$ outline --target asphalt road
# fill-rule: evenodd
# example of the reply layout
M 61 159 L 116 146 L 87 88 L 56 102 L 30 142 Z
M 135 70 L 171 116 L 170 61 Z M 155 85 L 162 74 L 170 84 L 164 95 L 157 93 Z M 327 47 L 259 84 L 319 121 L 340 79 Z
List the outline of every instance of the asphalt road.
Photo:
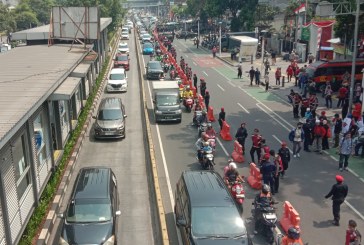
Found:
M 337 169 L 338 164 L 329 155 L 301 152 L 301 159 L 292 159 L 285 179 L 281 180 L 279 193 L 274 196 L 280 202 L 277 206 L 278 218 L 282 217 L 282 203 L 288 199 L 300 214 L 301 219 L 302 239 L 311 245 L 344 244 L 346 227 L 349 219 L 353 219 L 357 221 L 359 229 L 364 226 L 364 200 L 362 199 L 364 183 L 351 173 L 347 172 L 341 173 L 349 187 L 349 193 L 346 203 L 342 205 L 341 217 L 341 227 L 332 226 L 331 200 L 323 199 L 335 182 L 335 175 L 339 173 Z M 243 81 L 236 79 L 236 69 L 229 66 L 217 59 L 212 59 L 211 54 L 192 46 L 192 42 L 181 40 L 175 40 L 173 44 L 177 47 L 177 57 L 183 56 L 193 71 L 199 77 L 205 77 L 211 96 L 210 105 L 214 107 L 215 119 L 220 109 L 224 107 L 227 114 L 226 118 L 233 137 L 241 122 L 246 122 L 249 134 L 255 128 L 259 128 L 268 145 L 273 149 L 278 150 L 280 146 L 280 141 L 288 141 L 288 133 L 298 121 L 293 120 L 291 108 L 284 102 L 285 98 L 280 98 L 270 92 L 266 93 L 261 88 L 249 86 L 247 79 Z M 148 101 L 149 116 L 152 123 L 153 139 L 156 149 L 158 169 L 167 219 L 171 244 L 178 244 L 178 234 L 175 228 L 173 212 L 175 186 L 183 170 L 192 170 L 200 168 L 195 158 L 195 151 L 194 144 L 197 139 L 197 129 L 191 126 L 192 115 L 184 112 L 182 122 L 178 124 L 169 124 L 165 123 L 156 125 L 153 117 L 151 100 L 149 96 Z M 253 223 L 251 219 L 251 203 L 257 192 L 245 184 L 246 196 L 244 211 L 247 226 L 255 244 L 265 244 L 262 237 L 253 235 Z M 233 148 L 233 141 L 227 142 L 220 139 L 215 160 L 216 164 L 215 168 L 221 175 Z M 245 163 L 238 165 L 240 173 L 245 176 L 249 176 L 250 157 L 247 153 Z M 147 81 L 146 94 L 150 96 L 151 82 Z M 251 140 L 247 139 L 246 146 L 248 151 L 251 146 Z M 218 123 L 214 122 L 214 128 L 218 132 Z M 149 61 L 149 57 L 144 57 L 145 61 Z
M 149 185 L 147 179 L 146 154 L 144 149 L 140 98 L 139 77 L 137 66 L 137 60 L 134 41 L 131 34 L 129 42 L 131 68 L 128 72 L 128 91 L 125 93 L 108 94 L 104 93 L 102 97 L 118 97 L 122 98 L 126 111 L 126 138 L 121 140 L 105 140 L 95 141 L 93 135 L 93 127 L 90 128 L 85 139 L 70 183 L 63 204 L 62 202 L 61 211 L 65 210 L 69 200 L 71 192 L 78 170 L 83 167 L 94 166 L 100 166 L 111 167 L 115 173 L 117 178 L 121 215 L 119 219 L 119 228 L 117 232 L 118 244 L 141 244 L 150 245 L 155 244 L 153 227 L 154 221 L 152 217 L 149 189 L 154 187 Z M 59 234 L 56 234 L 56 241 L 52 244 L 57 244 Z M 56 223 L 59 225 L 59 218 Z

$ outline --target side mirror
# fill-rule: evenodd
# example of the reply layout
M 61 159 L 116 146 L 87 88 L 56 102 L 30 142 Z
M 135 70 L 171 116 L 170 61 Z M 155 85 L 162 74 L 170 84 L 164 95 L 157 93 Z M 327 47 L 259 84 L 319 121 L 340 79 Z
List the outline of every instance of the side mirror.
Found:
M 177 226 L 181 226 L 186 227 L 187 225 L 187 224 L 186 220 L 182 219 L 178 219 L 176 220 Z
M 93 115 L 92 118 L 95 119 L 96 119 L 96 116 Z
M 116 216 L 120 216 L 121 215 L 121 211 L 119 210 L 115 212 L 115 214 Z
M 59 218 L 64 219 L 64 213 L 60 213 L 56 216 Z
M 124 115 L 124 118 L 127 118 L 127 115 Z

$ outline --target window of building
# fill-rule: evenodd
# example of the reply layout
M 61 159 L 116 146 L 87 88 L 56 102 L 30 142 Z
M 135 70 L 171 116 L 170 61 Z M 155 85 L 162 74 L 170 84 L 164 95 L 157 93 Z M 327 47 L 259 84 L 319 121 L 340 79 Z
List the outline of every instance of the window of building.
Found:
M 44 112 L 43 110 L 35 119 L 34 122 L 34 137 L 36 152 L 37 165 L 43 165 L 45 162 L 46 164 L 48 148 L 47 142 L 48 140 L 44 137 L 47 137 L 46 130 L 47 130 L 46 125 L 46 118 Z
M 68 104 L 66 101 L 63 100 L 59 101 L 59 107 L 60 123 L 62 134 L 62 138 L 63 144 L 67 138 L 68 134 L 70 130 L 69 118 L 68 113 L 69 107 L 68 109 Z
M 23 135 L 17 139 L 14 143 L 12 150 L 13 160 L 15 167 L 15 177 L 17 184 L 17 191 L 20 199 L 23 195 L 28 187 L 31 183 L 29 158 L 27 157 L 26 142 L 26 137 L 27 136 Z

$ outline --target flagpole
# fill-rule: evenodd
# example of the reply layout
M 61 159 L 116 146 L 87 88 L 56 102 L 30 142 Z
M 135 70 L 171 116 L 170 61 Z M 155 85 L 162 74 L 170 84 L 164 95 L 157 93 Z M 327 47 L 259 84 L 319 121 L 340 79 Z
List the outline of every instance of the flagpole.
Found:
M 308 4 L 308 0 L 306 0 L 305 5 L 305 18 L 304 23 L 306 26 L 307 22 L 307 12 Z

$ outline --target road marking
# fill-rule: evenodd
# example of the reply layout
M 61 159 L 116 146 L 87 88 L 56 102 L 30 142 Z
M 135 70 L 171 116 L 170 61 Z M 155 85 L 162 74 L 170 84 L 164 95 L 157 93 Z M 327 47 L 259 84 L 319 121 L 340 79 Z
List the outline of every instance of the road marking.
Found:
M 330 158 L 331 158 L 336 161 L 337 161 L 339 160 L 335 157 L 331 155 L 330 154 Z
M 262 103 L 259 104 L 263 105 L 268 110 L 276 116 L 285 123 L 292 128 L 293 128 L 295 127 L 279 115 L 276 113 L 271 109 L 269 107 Z
M 356 209 L 346 200 L 344 201 L 346 205 L 350 208 L 363 220 L 364 220 L 364 216 Z
M 274 138 L 281 144 L 282 142 L 277 136 L 273 135 L 271 136 Z M 292 155 L 293 153 L 293 151 L 288 147 L 287 147 L 289 150 Z
M 225 91 L 224 87 L 223 89 L 219 84 L 216 85 L 223 91 Z
M 187 59 L 188 57 L 188 55 L 186 54 L 184 54 Z
M 256 103 L 256 106 L 259 108 L 274 120 L 278 123 L 289 132 L 292 130 L 287 127 L 273 115 L 272 115 L 265 110 L 266 109 L 262 108 L 261 103 Z
M 236 104 L 243 109 L 247 114 L 250 114 L 250 112 L 244 107 L 239 103 Z
M 208 75 L 204 70 L 203 72 L 207 77 Z
M 235 83 L 234 85 L 230 80 L 227 81 L 231 86 L 236 87 Z
M 198 65 L 194 62 L 191 62 L 196 66 Z
M 226 149 L 225 148 L 222 143 L 217 136 L 216 139 L 221 147 L 225 154 L 225 155 L 229 157 L 230 156 Z

